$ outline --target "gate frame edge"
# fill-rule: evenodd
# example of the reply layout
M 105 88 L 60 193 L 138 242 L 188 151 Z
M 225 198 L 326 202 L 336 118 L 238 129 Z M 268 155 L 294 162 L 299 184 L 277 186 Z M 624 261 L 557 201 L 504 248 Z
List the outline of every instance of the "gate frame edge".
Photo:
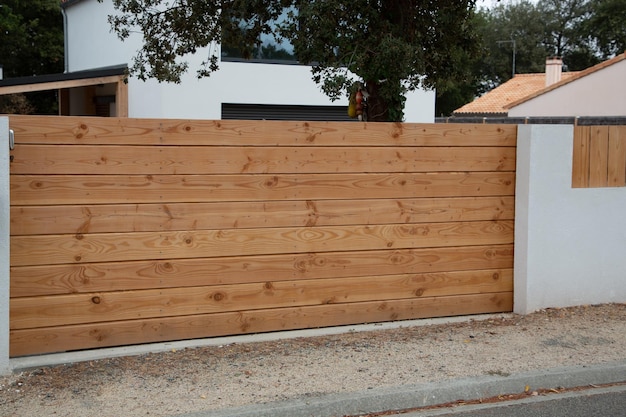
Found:
M 10 336 L 9 313 L 10 287 L 10 188 L 9 176 L 10 174 L 9 135 L 9 118 L 5 116 L 0 117 L 0 375 L 6 375 L 12 372 L 9 357 L 9 340 Z

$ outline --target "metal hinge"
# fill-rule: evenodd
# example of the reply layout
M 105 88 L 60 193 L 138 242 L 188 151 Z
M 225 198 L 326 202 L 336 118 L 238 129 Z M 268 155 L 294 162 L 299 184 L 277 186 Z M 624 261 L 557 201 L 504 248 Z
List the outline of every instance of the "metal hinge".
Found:
M 9 129 L 9 146 L 10 150 L 13 150 L 15 146 L 14 132 L 13 129 Z

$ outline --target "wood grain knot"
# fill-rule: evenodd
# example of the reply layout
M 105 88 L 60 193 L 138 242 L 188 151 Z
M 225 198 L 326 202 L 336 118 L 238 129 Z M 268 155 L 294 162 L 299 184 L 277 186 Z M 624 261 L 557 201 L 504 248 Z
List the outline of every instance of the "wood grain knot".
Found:
M 274 288 L 272 282 L 267 282 L 264 284 L 264 288 L 267 290 L 273 290 Z
M 500 274 L 496 272 L 492 275 L 493 280 L 498 280 L 500 278 Z
M 278 177 L 275 176 L 270 179 L 268 179 L 265 183 L 266 187 L 270 188 L 275 187 L 278 183 Z
M 74 258 L 76 262 L 80 262 L 82 259 L 83 258 L 79 255 L 75 256 Z
M 220 292 L 216 292 L 218 293 L 214 293 L 212 297 L 214 301 L 218 301 L 217 302 L 221 301 L 225 298 L 225 294 L 224 294 Z
M 91 298 L 92 303 L 95 304 L 100 304 L 101 302 L 101 298 L 99 296 L 95 296 Z
M 415 295 L 419 297 L 420 297 L 424 294 L 425 290 L 422 288 L 418 288 L 420 289 L 415 290 Z
M 78 233 L 78 234 L 75 235 L 75 238 L 78 240 L 82 240 L 84 238 L 83 234 Z

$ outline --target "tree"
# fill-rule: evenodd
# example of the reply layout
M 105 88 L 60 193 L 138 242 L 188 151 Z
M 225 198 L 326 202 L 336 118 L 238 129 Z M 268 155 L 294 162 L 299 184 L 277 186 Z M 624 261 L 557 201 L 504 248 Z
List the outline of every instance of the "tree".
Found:
M 59 0 L 32 0 L 27 2 L 16 0 L 4 0 L 0 6 L 0 60 L 3 70 L 4 77 L 15 77 L 59 73 L 63 71 L 64 44 L 63 39 L 63 24 Z M 56 104 L 55 97 L 48 94 L 28 94 L 28 98 L 37 113 L 54 113 Z M 32 108 L 28 105 L 19 108 Z
M 109 17 L 112 27 L 122 39 L 127 39 L 136 28 L 144 34 L 144 42 L 131 67 L 131 72 L 141 79 L 154 78 L 160 81 L 180 82 L 181 76 L 189 67 L 183 56 L 215 42 L 221 42 L 249 55 L 259 46 L 260 34 L 271 34 L 288 39 L 294 46 L 296 55 L 301 62 L 312 65 L 313 78 L 331 99 L 337 99 L 354 87 L 354 75 L 360 78 L 369 95 L 368 99 L 369 121 L 402 121 L 405 93 L 420 87 L 437 88 L 450 80 L 466 76 L 466 69 L 456 63 L 465 56 L 476 52 L 477 41 L 471 26 L 475 0 L 450 1 L 446 0 L 357 0 L 349 1 L 327 0 L 302 1 L 298 0 L 235 0 L 216 2 L 197 0 L 180 0 L 173 2 L 162 0 L 113 0 L 118 15 Z M 198 71 L 198 76 L 206 76 L 218 69 L 218 57 L 210 55 Z M 283 24 L 275 25 L 276 20 L 286 9 L 291 10 Z
M 626 0 L 591 0 L 590 5 L 592 12 L 588 20 L 583 23 L 581 28 L 584 34 L 585 34 L 594 41 L 595 45 L 605 59 L 622 52 L 626 51 Z

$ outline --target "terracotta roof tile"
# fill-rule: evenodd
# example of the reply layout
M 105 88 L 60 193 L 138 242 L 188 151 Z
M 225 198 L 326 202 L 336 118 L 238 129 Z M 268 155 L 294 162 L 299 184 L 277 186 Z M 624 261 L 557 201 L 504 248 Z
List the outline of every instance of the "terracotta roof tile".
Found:
M 504 114 L 508 113 L 507 106 L 512 103 L 521 100 L 538 92 L 545 88 L 545 73 L 536 73 L 532 74 L 516 74 L 515 77 L 486 93 L 482 96 L 454 111 L 454 114 L 497 113 Z M 575 76 L 578 72 L 563 72 L 561 80 L 563 81 Z

